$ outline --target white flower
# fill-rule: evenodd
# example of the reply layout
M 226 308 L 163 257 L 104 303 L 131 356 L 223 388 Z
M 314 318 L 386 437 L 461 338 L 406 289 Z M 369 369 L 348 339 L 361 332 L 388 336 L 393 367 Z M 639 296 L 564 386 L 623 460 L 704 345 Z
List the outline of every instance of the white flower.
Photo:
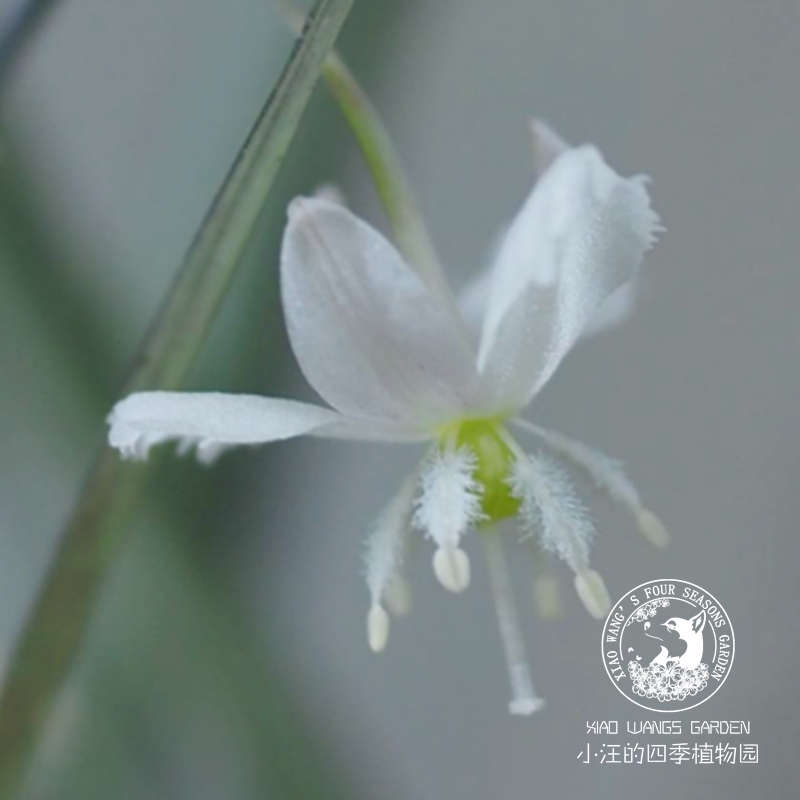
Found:
M 406 540 L 415 526 L 436 545 L 432 563 L 439 582 L 450 591 L 461 592 L 470 583 L 470 562 L 461 545 L 466 532 L 478 526 L 483 538 L 512 687 L 511 712 L 529 714 L 542 704 L 533 689 L 499 535 L 493 523 L 519 517 L 524 534 L 538 535 L 541 547 L 561 557 L 574 572 L 577 592 L 591 615 L 602 619 L 610 604 L 602 579 L 588 564 L 594 529 L 563 467 L 547 456 L 526 454 L 508 432 L 507 423 L 516 424 L 538 437 L 543 445 L 586 472 L 619 503 L 631 510 L 645 533 L 662 544 L 665 534 L 655 517 L 642 508 L 638 494 L 615 462 L 583 445 L 520 420 L 517 415 L 532 401 L 582 334 L 600 319 L 613 322 L 630 303 L 630 284 L 659 227 L 642 177 L 621 178 L 592 146 L 568 148 L 553 132 L 538 123 L 534 129 L 542 175 L 504 236 L 491 269 L 465 293 L 463 313 L 439 275 L 413 269 L 383 236 L 338 204 L 319 198 L 298 198 L 290 205 L 281 258 L 282 299 L 291 344 L 303 373 L 330 408 L 284 399 L 214 393 L 141 392 L 121 400 L 109 415 L 109 442 L 127 457 L 145 458 L 152 445 L 176 439 L 182 451 L 195 447 L 201 460 L 210 461 L 229 446 L 260 444 L 303 435 L 389 442 L 427 440 L 432 443 L 425 459 L 378 518 L 368 542 L 365 565 L 371 601 L 367 639 L 375 652 L 385 648 L 389 631 L 388 609 L 408 604 L 401 571 Z

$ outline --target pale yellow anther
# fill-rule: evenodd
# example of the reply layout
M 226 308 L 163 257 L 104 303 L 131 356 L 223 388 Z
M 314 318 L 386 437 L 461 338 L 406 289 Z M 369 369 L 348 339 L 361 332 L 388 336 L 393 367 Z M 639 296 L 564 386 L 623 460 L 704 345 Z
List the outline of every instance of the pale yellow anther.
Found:
M 669 542 L 670 538 L 669 534 L 659 519 L 652 512 L 642 508 L 636 513 L 636 520 L 640 533 L 650 542 L 655 546 L 662 548 L 666 546 Z
M 369 647 L 374 652 L 378 653 L 383 651 L 387 644 L 390 627 L 390 617 L 381 605 L 375 604 L 369 609 L 367 620 L 367 631 Z
M 397 617 L 401 617 L 408 614 L 411 608 L 412 600 L 411 589 L 407 581 L 401 576 L 397 575 L 392 580 L 384 592 L 384 599 L 391 614 Z
M 544 620 L 552 620 L 560 616 L 562 610 L 561 604 L 558 578 L 552 574 L 544 574 L 534 578 L 533 583 L 533 596 L 535 608 L 538 616 Z
M 602 577 L 594 570 L 589 569 L 578 573 L 575 578 L 575 587 L 578 595 L 589 614 L 596 619 L 601 620 L 605 619 L 611 607 L 611 602 L 609 594 Z
M 471 574 L 469 558 L 463 550 L 457 547 L 440 547 L 435 553 L 433 559 L 433 566 L 436 577 L 442 586 L 452 592 L 458 593 L 463 591 L 469 586 Z

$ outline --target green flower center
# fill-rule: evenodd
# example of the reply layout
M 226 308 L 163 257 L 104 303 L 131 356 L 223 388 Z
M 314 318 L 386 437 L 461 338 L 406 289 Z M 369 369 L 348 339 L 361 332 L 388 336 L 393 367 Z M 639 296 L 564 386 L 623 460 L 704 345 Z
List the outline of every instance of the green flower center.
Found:
M 504 427 L 500 421 L 475 419 L 459 422 L 448 428 L 442 437 L 454 443 L 456 447 L 466 446 L 475 454 L 477 461 L 474 478 L 482 488 L 481 503 L 482 510 L 489 522 L 496 522 L 517 515 L 520 507 L 520 500 L 514 497 L 507 483 L 515 457 L 510 448 L 503 439 Z

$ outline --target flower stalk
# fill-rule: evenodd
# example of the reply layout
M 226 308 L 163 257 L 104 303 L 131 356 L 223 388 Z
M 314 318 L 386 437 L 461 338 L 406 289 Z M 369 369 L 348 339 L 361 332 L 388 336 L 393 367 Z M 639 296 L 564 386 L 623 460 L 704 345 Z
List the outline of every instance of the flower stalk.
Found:
M 378 195 L 393 231 L 394 242 L 409 262 L 437 292 L 448 288 L 442 267 L 417 203 L 400 156 L 380 115 L 343 60 L 337 53 L 332 53 L 323 69 L 323 77 L 360 147 Z
M 205 218 L 164 303 L 143 342 L 123 390 L 123 394 L 150 387 L 179 388 L 189 374 L 252 235 L 260 213 L 326 59 L 354 0 L 318 0 L 301 38 Z M 8 666 L 3 694 L 0 698 L 0 800 L 15 798 L 55 701 L 70 672 L 108 572 L 124 536 L 124 522 L 143 485 L 144 466 L 123 463 L 105 446 L 95 460 L 64 532 L 52 564 Z

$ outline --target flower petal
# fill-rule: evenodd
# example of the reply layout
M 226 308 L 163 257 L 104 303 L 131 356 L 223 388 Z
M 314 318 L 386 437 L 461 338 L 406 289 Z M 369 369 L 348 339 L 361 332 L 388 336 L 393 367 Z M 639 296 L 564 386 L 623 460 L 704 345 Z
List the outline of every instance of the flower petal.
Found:
M 650 206 L 644 177 L 622 178 L 608 167 L 595 147 L 585 146 L 563 152 L 543 175 L 510 228 L 496 262 L 493 283 L 479 349 L 478 368 L 487 386 L 495 389 L 495 403 L 507 411 L 523 406 L 545 384 L 605 299 L 634 276 L 645 251 L 653 244 L 659 219 Z
M 300 366 L 309 382 L 327 402 L 347 415 L 434 427 L 465 411 L 478 387 L 473 354 L 465 335 L 460 332 L 446 309 L 429 294 L 419 277 L 408 267 L 394 247 L 380 234 L 344 208 L 320 200 L 299 198 L 291 204 L 282 253 L 282 294 L 289 336 Z
M 460 291 L 458 295 L 458 308 L 469 334 L 476 343 L 480 341 L 481 331 L 486 312 L 487 302 L 491 287 L 493 274 L 491 268 L 484 268 L 480 273 L 469 281 Z
M 637 277 L 620 286 L 601 304 L 590 318 L 581 335 L 580 339 L 586 339 L 603 334 L 616 328 L 627 322 L 634 313 L 639 293 L 640 278 Z M 458 294 L 458 307 L 470 336 L 475 341 L 479 343 L 492 283 L 493 271 L 488 267 L 467 283 Z
M 632 315 L 635 308 L 639 286 L 641 279 L 637 277 L 619 287 L 600 305 L 583 330 L 582 337 L 588 338 L 605 333 L 625 323 Z
M 487 307 L 493 275 L 493 267 L 511 225 L 506 225 L 495 238 L 489 252 L 488 265 L 461 289 L 458 296 L 458 307 L 470 335 L 476 342 L 480 340 L 481 329 Z M 548 125 L 541 120 L 534 118 L 529 121 L 533 153 L 534 173 L 536 180 L 548 169 L 558 156 L 569 149 L 569 145 Z
M 362 425 L 356 420 L 351 420 L 332 410 L 296 401 L 237 394 L 152 391 L 132 394 L 115 405 L 109 416 L 109 443 L 127 458 L 145 458 L 152 446 L 166 441 L 177 440 L 181 451 L 185 452 L 196 446 L 200 460 L 210 462 L 229 446 L 251 445 L 286 439 L 306 434 L 357 439 L 401 439 L 413 437 L 411 431 L 367 422 Z
M 367 442 L 406 443 L 427 441 L 430 437 L 430 433 L 422 428 L 403 423 L 369 420 L 337 414 L 338 419 L 320 428 L 310 431 L 308 435 L 320 438 L 338 439 Z

